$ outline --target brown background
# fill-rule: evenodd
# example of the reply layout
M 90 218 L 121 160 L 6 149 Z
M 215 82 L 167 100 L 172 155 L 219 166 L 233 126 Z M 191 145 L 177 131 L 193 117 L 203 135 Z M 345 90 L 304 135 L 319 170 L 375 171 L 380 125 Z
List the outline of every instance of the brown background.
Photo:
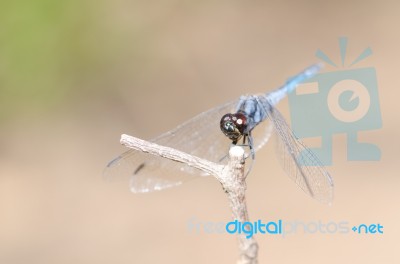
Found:
M 378 223 L 384 225 L 384 235 L 334 234 L 297 234 L 286 237 L 258 235 L 260 263 L 399 263 L 399 220 L 400 182 L 398 170 L 399 152 L 399 97 L 398 72 L 400 37 L 398 32 L 400 5 L 395 1 L 202 1 L 156 1 L 137 3 L 120 0 L 110 2 L 89 0 L 52 3 L 48 1 L 2 4 L 0 60 L 1 111 L 0 150 L 0 263 L 97 263 L 235 263 L 238 252 L 235 238 L 230 235 L 195 233 L 187 230 L 187 223 L 193 217 L 199 222 L 218 222 L 231 220 L 225 195 L 216 181 L 210 178 L 188 182 L 179 188 L 143 195 L 134 195 L 129 192 L 127 178 L 110 185 L 102 179 L 102 170 L 109 160 L 124 150 L 119 144 L 120 134 L 125 133 L 148 139 L 172 128 L 200 112 L 246 93 L 264 92 L 279 86 L 286 78 L 318 60 L 313 54 L 318 48 L 326 52 L 333 60 L 339 61 L 338 36 L 349 37 L 348 58 L 354 59 L 369 45 L 374 54 L 356 67 L 374 67 L 377 72 L 383 126 L 380 130 L 361 132 L 360 139 L 380 145 L 383 158 L 378 162 L 347 162 L 346 157 L 346 138 L 344 134 L 334 135 L 334 165 L 328 168 L 335 180 L 335 203 L 329 208 L 307 197 L 284 174 L 278 163 L 271 143 L 258 153 L 256 166 L 248 179 L 248 206 L 251 219 L 336 222 L 347 221 L 351 224 Z M 288 104 L 286 98 L 278 107 L 289 120 Z M 328 65 L 324 71 L 337 70 Z

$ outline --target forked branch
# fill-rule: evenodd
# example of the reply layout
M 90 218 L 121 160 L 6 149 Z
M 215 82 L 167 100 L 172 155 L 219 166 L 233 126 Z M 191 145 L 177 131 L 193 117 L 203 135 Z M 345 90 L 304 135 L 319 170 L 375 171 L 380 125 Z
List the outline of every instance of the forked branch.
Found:
M 190 166 L 203 171 L 215 177 L 221 184 L 228 197 L 233 219 L 243 223 L 249 222 L 245 196 L 246 186 L 244 168 L 245 164 L 244 151 L 242 147 L 236 146 L 231 147 L 229 154 L 229 161 L 227 167 L 186 153 L 169 147 L 162 146 L 124 134 L 121 138 L 120 142 L 125 146 L 132 149 L 169 159 L 178 162 L 184 163 Z M 238 234 L 240 257 L 237 263 L 244 264 L 253 264 L 257 263 L 258 244 L 253 237 L 247 239 L 245 233 Z

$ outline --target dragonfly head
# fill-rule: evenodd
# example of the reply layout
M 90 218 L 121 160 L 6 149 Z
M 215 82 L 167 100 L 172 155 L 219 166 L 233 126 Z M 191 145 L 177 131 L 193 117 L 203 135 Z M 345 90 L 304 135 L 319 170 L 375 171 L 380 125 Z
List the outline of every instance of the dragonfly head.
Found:
M 229 113 L 224 115 L 221 119 L 220 124 L 221 131 L 231 140 L 232 140 L 235 145 L 237 142 L 244 134 L 247 124 L 246 120 L 247 120 L 245 115 L 239 112 L 238 113 L 232 114 Z

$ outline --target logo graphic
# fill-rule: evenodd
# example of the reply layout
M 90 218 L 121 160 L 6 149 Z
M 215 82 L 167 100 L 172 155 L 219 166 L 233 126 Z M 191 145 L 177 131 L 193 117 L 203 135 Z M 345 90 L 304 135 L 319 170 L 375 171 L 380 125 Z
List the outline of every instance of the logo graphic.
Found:
M 334 134 L 345 133 L 347 137 L 347 161 L 375 161 L 380 160 L 381 154 L 379 147 L 373 144 L 358 141 L 357 132 L 378 129 L 382 127 L 376 73 L 374 67 L 360 68 L 353 68 L 354 65 L 372 54 L 372 50 L 367 48 L 354 60 L 350 64 L 345 63 L 347 47 L 347 37 L 341 37 L 339 41 L 341 60 L 341 66 L 349 65 L 347 69 L 321 73 L 305 81 L 292 93 L 288 95 L 293 132 L 300 138 L 321 137 L 321 148 L 311 148 L 324 165 L 332 165 L 332 138 Z M 331 66 L 338 67 L 323 51 L 317 49 L 316 56 Z M 305 160 L 299 156 L 299 161 Z

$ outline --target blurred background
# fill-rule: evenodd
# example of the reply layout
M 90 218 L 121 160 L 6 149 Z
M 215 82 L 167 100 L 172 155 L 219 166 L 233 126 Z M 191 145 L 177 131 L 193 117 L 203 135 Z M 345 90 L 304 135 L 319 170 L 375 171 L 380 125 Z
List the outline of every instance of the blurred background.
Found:
M 399 263 L 398 240 L 400 215 L 397 204 L 400 200 L 398 164 L 399 156 L 398 79 L 400 4 L 394 1 L 131 1 L 79 1 L 19 0 L 0 2 L 0 264 L 36 263 L 235 263 L 238 253 L 235 236 L 225 234 L 195 233 L 187 228 L 191 218 L 197 223 L 231 221 L 227 199 L 218 182 L 212 178 L 191 181 L 177 188 L 144 195 L 131 194 L 126 178 L 111 184 L 103 180 L 102 172 L 107 163 L 125 149 L 118 143 L 122 132 L 149 140 L 201 112 L 247 93 L 266 92 L 280 85 L 290 76 L 318 60 L 314 55 L 318 48 L 339 62 L 338 38 L 344 36 L 349 38 L 347 56 L 354 59 L 368 46 L 374 53 L 356 67 L 374 67 L 377 74 L 381 115 L 383 124 L 382 129 L 362 132 L 359 137 L 364 141 L 377 144 L 383 153 L 380 161 L 349 162 L 346 157 L 346 135 L 338 134 L 333 137 L 333 166 L 327 167 L 335 179 L 335 202 L 330 208 L 309 198 L 285 175 L 276 159 L 273 144 L 269 144 L 257 154 L 257 162 L 248 180 L 247 200 L 251 219 L 298 221 L 347 222 L 351 224 L 380 224 L 384 226 L 384 234 L 305 234 L 300 232 L 286 237 L 259 234 L 259 263 Z M 277 106 L 290 121 L 288 100 Z M 324 71 L 338 70 L 326 64 Z

